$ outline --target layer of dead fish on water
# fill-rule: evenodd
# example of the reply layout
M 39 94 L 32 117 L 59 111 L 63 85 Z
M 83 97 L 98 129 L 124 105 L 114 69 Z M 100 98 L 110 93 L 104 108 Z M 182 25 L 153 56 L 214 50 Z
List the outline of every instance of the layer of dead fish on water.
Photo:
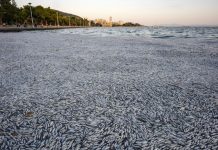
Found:
M 53 61 L 48 55 L 48 60 L 36 61 L 33 59 L 40 59 L 42 53 L 33 54 L 28 52 L 28 46 L 26 51 L 21 54 L 29 57 L 18 58 L 14 55 L 15 51 L 5 54 L 8 60 L 4 59 L 0 68 L 1 72 L 0 95 L 0 149 L 113 149 L 130 149 L 128 150 L 138 149 L 218 149 L 218 108 L 217 103 L 218 85 L 217 81 L 205 83 L 194 81 L 188 82 L 184 84 L 173 82 L 175 75 L 178 79 L 178 69 L 171 78 L 167 79 L 170 74 L 161 74 L 164 66 L 159 65 L 152 73 L 146 72 L 147 68 L 141 68 L 135 73 L 130 66 L 136 64 L 129 55 L 126 59 L 122 57 L 115 58 L 121 63 L 116 67 L 116 61 L 112 62 L 108 62 L 112 58 L 101 60 L 107 63 L 103 64 L 93 61 L 92 66 L 75 56 L 76 62 L 66 61 L 66 58 L 63 59 L 64 63 L 56 63 L 60 59 L 57 55 Z M 91 59 L 91 52 L 87 53 L 83 51 L 86 55 L 80 57 Z M 146 66 L 150 63 L 156 63 L 157 60 L 148 58 Z M 172 68 L 175 66 L 168 63 L 164 64 Z M 4 63 L 11 65 L 7 68 L 2 65 Z M 146 61 L 141 58 L 138 62 L 143 63 Z M 12 58 L 18 62 L 13 64 Z M 188 75 L 184 72 L 179 76 Z M 14 49 L 9 46 L 4 49 Z M 97 71 L 92 71 L 96 65 Z M 129 54 L 127 49 L 124 53 Z M 4 44 L 11 44 L 6 41 Z M 37 69 L 32 66 L 39 66 Z M 36 35 L 38 33 L 28 33 Z M 216 64 L 212 64 L 217 69 Z M 46 55 L 48 51 L 45 49 Z M 159 56 L 159 52 L 155 53 Z M 19 67 L 16 63 L 20 63 Z M 134 68 L 138 68 L 137 64 Z M 102 56 L 98 54 L 99 58 Z
M 183 148 L 200 149 L 216 149 L 218 140 L 217 125 L 218 113 L 213 103 L 210 99 L 210 95 L 214 93 L 213 88 L 207 91 L 206 95 L 201 95 L 196 92 L 199 86 L 189 89 L 183 89 L 174 85 L 152 85 L 147 86 L 142 83 L 138 83 L 135 85 L 118 85 L 114 84 L 102 93 L 95 93 L 81 97 L 74 96 L 61 98 L 50 102 L 50 103 L 42 106 L 35 101 L 31 106 L 20 103 L 15 106 L 4 100 L 0 107 L 1 122 L 0 129 L 0 135 L 1 149 L 23 149 L 27 148 L 36 149 L 40 148 L 51 149 L 144 149 L 156 148 L 165 149 L 175 148 L 179 149 Z

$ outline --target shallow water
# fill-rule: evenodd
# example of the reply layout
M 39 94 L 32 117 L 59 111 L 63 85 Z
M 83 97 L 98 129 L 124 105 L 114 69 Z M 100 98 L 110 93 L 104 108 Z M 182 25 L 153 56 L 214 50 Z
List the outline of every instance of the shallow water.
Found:
M 218 134 L 218 49 L 217 28 L 153 28 L 89 28 L 85 29 L 78 29 L 13 33 L 0 33 L 0 149 L 217 149 Z

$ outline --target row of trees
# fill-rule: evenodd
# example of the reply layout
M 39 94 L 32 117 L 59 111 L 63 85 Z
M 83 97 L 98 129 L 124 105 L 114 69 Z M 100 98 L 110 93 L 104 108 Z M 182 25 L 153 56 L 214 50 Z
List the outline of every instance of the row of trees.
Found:
M 59 25 L 64 26 L 70 25 L 79 26 L 87 26 L 89 25 L 89 21 L 78 16 L 70 14 L 68 14 L 55 10 L 51 9 L 50 7 L 46 8 L 39 6 L 33 7 L 31 6 L 33 18 L 34 20 L 34 24 L 41 25 L 57 25 L 59 23 Z M 0 25 L 5 24 L 11 25 L 18 24 L 22 24 L 26 23 L 27 24 L 31 24 L 30 6 L 26 5 L 20 8 L 17 7 L 15 0 L 0 0 Z M 58 17 L 58 23 L 57 22 L 57 15 Z
M 95 26 L 102 26 L 102 24 L 96 23 L 93 21 L 90 22 L 86 19 L 84 19 L 78 16 L 58 11 L 50 8 L 51 7 L 46 8 L 39 6 L 33 7 L 29 5 L 26 5 L 20 8 L 17 7 L 15 0 L 0 0 L 0 25 L 5 24 L 9 25 L 22 24 L 32 24 L 31 19 L 30 10 L 30 6 L 32 10 L 32 15 L 34 20 L 34 24 L 39 25 L 54 25 L 69 26 L 67 25 L 76 26 L 90 26 L 88 25 Z M 113 26 L 140 26 L 140 24 L 135 24 L 133 23 L 129 22 L 122 25 L 117 24 L 113 22 Z M 58 16 L 58 20 L 57 22 L 57 18 Z
M 141 26 L 141 25 L 137 23 L 128 22 L 121 25 L 116 23 L 115 24 L 114 22 L 112 26 L 115 27 L 123 26 L 126 27 L 134 27 Z

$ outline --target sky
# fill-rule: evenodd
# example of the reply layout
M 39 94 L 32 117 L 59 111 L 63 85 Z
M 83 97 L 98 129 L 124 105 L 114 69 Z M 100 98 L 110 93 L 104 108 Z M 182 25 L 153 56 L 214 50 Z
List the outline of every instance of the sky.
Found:
M 114 21 L 118 21 L 121 20 L 126 22 L 130 21 L 139 23 L 145 25 L 218 25 L 218 0 L 106 0 L 45 0 L 15 0 L 18 6 L 20 7 L 27 4 L 27 3 L 31 2 L 33 6 L 41 5 L 44 7 L 50 7 L 62 11 L 73 14 L 78 15 L 84 18 L 93 19 L 101 18 L 108 20 L 111 15 Z

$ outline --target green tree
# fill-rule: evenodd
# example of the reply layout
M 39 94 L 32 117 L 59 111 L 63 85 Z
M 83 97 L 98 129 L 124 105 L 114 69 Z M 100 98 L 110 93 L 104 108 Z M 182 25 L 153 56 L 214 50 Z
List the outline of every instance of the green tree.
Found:
M 0 0 L 0 23 L 3 24 L 1 23 L 14 24 L 16 21 L 17 17 L 17 13 L 19 9 L 16 6 L 16 2 L 13 0 Z
M 69 19 L 71 25 L 80 26 L 87 26 L 89 25 L 89 21 L 78 16 L 66 13 L 51 9 L 50 7 L 46 8 L 45 8 L 41 6 L 35 6 L 37 7 L 30 6 L 32 7 L 32 11 L 34 23 L 38 24 L 57 25 L 57 13 L 58 11 L 59 24 L 63 26 L 68 26 L 69 24 Z M 17 8 L 17 6 L 15 0 L 0 0 L 0 24 L 5 23 L 6 23 L 11 25 L 17 23 L 23 24 L 25 21 L 27 24 L 31 24 L 30 7 L 29 5 L 26 5 L 20 8 Z

